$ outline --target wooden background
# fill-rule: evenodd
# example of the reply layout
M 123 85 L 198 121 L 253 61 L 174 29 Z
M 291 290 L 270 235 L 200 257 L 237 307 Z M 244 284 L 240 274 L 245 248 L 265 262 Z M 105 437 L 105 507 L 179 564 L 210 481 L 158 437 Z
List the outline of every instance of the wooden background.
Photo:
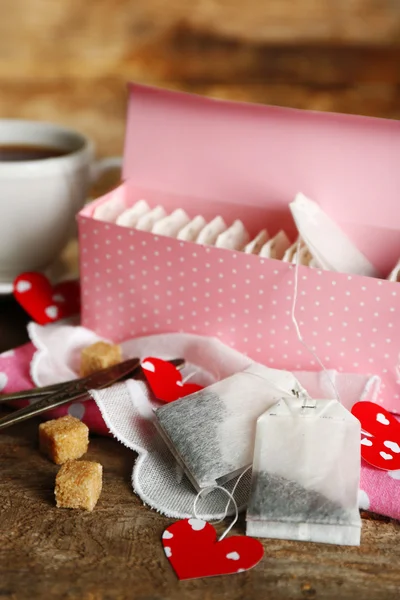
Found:
M 0 116 L 53 120 L 81 129 L 96 141 L 100 156 L 121 153 L 124 130 L 127 80 L 133 80 L 188 90 L 220 97 L 315 109 L 349 112 L 396 118 L 400 117 L 400 0 L 58 0 L 0 0 Z

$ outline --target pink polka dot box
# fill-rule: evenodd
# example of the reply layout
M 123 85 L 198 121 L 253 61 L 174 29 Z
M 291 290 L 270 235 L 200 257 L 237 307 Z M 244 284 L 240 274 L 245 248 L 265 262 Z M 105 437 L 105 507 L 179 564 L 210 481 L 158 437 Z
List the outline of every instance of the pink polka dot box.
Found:
M 150 207 L 169 213 L 181 207 L 192 220 L 199 214 L 208 222 L 218 215 L 228 222 L 240 219 L 253 237 L 265 226 L 271 236 L 282 230 L 295 242 L 296 232 L 288 206 L 299 191 L 314 199 L 347 234 L 384 279 L 400 255 L 400 213 L 398 206 L 400 187 L 400 122 L 362 117 L 304 111 L 220 101 L 133 84 L 130 88 L 122 186 L 85 207 L 78 216 L 81 253 L 82 309 L 83 325 L 104 337 L 119 341 L 136 336 L 179 331 L 215 336 L 236 349 L 269 366 L 291 370 L 316 369 L 315 358 L 299 341 L 291 318 L 294 289 L 294 264 L 233 250 L 204 245 L 117 224 L 105 215 L 101 221 L 93 214 L 102 205 L 131 207 L 144 198 Z M 382 378 L 380 402 L 389 410 L 400 413 L 400 401 L 397 371 L 400 348 L 400 288 L 396 282 L 299 266 L 296 314 L 303 338 L 328 368 L 377 375 Z

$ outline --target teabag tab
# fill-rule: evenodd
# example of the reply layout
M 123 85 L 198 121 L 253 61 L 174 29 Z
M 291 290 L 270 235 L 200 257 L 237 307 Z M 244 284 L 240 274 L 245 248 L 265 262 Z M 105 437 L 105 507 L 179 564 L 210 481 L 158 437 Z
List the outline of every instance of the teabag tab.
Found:
M 256 237 L 245 246 L 244 251 L 245 253 L 258 255 L 263 246 L 265 245 L 269 238 L 268 230 L 264 229 L 259 232 L 259 233 Z
M 166 236 L 175 238 L 180 230 L 190 222 L 190 219 L 186 213 L 183 209 L 176 209 L 169 215 L 160 220 L 155 223 L 152 229 L 152 233 Z
M 398 282 L 400 281 L 400 260 L 399 260 L 396 265 L 387 278 L 389 280 L 387 281 Z
M 125 198 L 125 188 L 121 186 L 112 192 L 111 191 L 110 197 L 107 201 L 101 204 L 96 207 L 93 213 L 93 218 L 99 220 L 107 222 L 114 223 L 119 215 L 126 209 Z
M 304 240 L 310 251 L 322 268 L 337 272 L 370 276 L 377 276 L 378 274 L 375 268 L 357 248 L 336 223 L 314 202 L 310 200 L 302 194 L 298 194 L 290 206 L 291 211 L 301 238 Z
M 252 488 L 247 513 L 247 535 L 253 536 L 352 545 L 360 545 L 361 522 L 358 507 L 358 497 L 360 470 L 360 422 L 336 400 L 315 400 L 300 397 L 281 400 L 258 419 L 253 462 Z
M 280 260 L 284 257 L 285 253 L 290 246 L 290 241 L 284 231 L 279 231 L 274 238 L 267 241 L 261 249 L 258 256 L 262 257 Z
M 196 243 L 207 245 L 214 245 L 219 235 L 227 229 L 227 226 L 224 220 L 221 216 L 217 216 L 202 229 L 196 241 Z
M 145 200 L 140 200 L 133 206 L 125 210 L 118 216 L 116 220 L 116 224 L 127 227 L 135 227 L 139 221 L 140 217 L 149 212 L 150 208 L 148 204 Z
M 296 249 L 296 250 L 292 258 L 292 263 L 301 265 L 306 266 L 311 266 L 314 268 L 319 268 L 318 263 L 314 258 L 310 252 L 307 246 L 303 245 L 300 249 Z
M 298 246 L 298 242 L 294 242 L 286 251 L 282 259 L 283 262 L 289 262 L 293 263 L 293 259 L 295 258 Z
M 164 208 L 160 204 L 148 212 L 142 215 L 138 220 L 136 225 L 136 229 L 147 232 L 151 232 L 155 224 L 162 219 L 166 217 L 167 214 Z
M 292 373 L 268 368 L 255 362 L 246 369 L 214 384 L 196 393 L 166 405 L 156 410 L 156 425 L 162 437 L 194 486 L 198 490 L 226 482 L 239 474 L 252 463 L 257 418 L 282 397 L 290 398 L 305 391 Z
M 224 248 L 232 250 L 243 250 L 246 244 L 249 242 L 250 238 L 249 234 L 243 224 L 240 220 L 236 220 L 230 227 L 219 235 L 216 241 L 215 246 L 220 248 Z
M 193 219 L 178 232 L 177 239 L 180 240 L 194 242 L 197 238 L 201 231 L 206 225 L 206 220 L 200 215 L 198 215 Z

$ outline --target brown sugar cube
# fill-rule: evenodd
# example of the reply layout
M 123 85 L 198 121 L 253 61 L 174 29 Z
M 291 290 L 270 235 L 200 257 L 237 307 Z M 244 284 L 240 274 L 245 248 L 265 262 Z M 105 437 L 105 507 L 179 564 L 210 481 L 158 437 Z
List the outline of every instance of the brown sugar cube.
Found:
M 120 346 L 110 344 L 101 341 L 93 344 L 83 349 L 81 353 L 81 360 L 80 373 L 82 377 L 89 375 L 98 371 L 117 364 L 122 361 L 122 354 Z
M 73 460 L 81 457 L 87 452 L 89 440 L 89 430 L 87 426 L 78 419 L 69 415 L 63 417 L 45 422 L 39 425 L 39 446 L 41 451 L 45 454 L 56 464 L 62 464 L 69 460 Z
M 55 490 L 56 505 L 60 508 L 74 508 L 92 511 L 98 501 L 102 487 L 102 465 L 96 462 L 84 461 L 67 461 L 60 469 L 56 477 Z

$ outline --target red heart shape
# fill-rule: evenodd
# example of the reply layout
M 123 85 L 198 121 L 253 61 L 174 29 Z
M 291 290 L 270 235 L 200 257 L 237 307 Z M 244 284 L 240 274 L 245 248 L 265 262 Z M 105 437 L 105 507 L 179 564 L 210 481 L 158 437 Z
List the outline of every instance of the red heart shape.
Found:
M 364 460 L 373 466 L 380 469 L 390 471 L 400 469 L 400 425 L 393 415 L 383 408 L 372 402 L 362 401 L 356 403 L 352 408 L 351 413 L 360 421 L 362 430 L 371 435 L 361 435 L 361 455 Z
M 46 276 L 40 273 L 32 272 L 28 272 L 19 275 L 15 280 L 13 286 L 13 293 L 16 300 L 33 319 L 33 320 L 42 325 L 56 321 L 79 313 L 80 309 L 80 286 L 78 281 L 66 281 L 52 286 Z
M 245 536 L 233 536 L 217 541 L 215 528 L 207 522 L 197 519 L 186 519 L 175 522 L 163 532 L 162 540 L 164 551 L 173 569 L 180 580 L 237 573 L 248 570 L 257 565 L 263 556 L 264 550 L 262 544 L 256 539 Z
M 158 358 L 149 357 L 142 360 L 141 365 L 146 378 L 149 385 L 156 398 L 164 402 L 168 403 L 196 392 L 204 388 L 194 383 L 182 383 L 182 376 L 178 369 L 170 363 Z

